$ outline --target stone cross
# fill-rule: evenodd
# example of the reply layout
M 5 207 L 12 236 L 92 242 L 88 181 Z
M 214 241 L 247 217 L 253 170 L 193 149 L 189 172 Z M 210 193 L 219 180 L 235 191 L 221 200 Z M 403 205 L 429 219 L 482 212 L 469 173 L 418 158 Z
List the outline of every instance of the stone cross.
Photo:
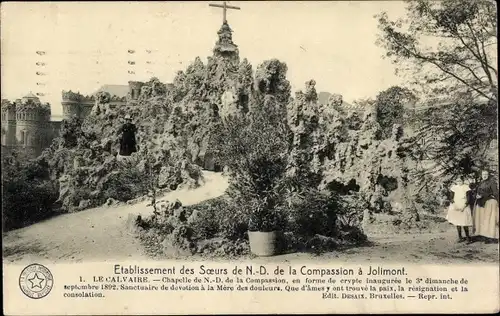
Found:
M 209 4 L 209 6 L 221 8 L 223 9 L 223 24 L 226 23 L 227 23 L 226 15 L 227 9 L 231 9 L 240 10 L 240 8 L 235 6 L 231 6 L 227 5 L 226 1 L 224 1 L 222 5 L 218 4 Z

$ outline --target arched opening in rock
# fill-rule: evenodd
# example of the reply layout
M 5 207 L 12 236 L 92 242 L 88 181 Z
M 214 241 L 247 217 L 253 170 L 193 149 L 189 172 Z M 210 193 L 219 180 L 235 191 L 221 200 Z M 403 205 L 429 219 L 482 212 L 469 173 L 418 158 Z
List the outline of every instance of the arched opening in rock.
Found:
M 242 111 L 243 113 L 247 113 L 248 111 L 249 100 L 249 96 L 247 94 L 241 93 L 238 96 L 238 102 L 241 106 L 242 107 Z
M 379 175 L 377 178 L 377 184 L 383 187 L 386 192 L 390 192 L 396 190 L 398 187 L 398 182 L 396 178 Z
M 335 149 L 335 144 L 333 143 L 334 144 L 330 144 L 325 148 L 324 153 L 325 151 L 325 155 L 329 160 L 333 160 L 335 157 L 335 153 L 336 147 Z M 320 161 L 323 163 L 324 159 Z
M 312 128 L 316 128 L 319 124 L 319 117 L 315 115 L 310 117 L 310 123 Z
M 344 184 L 334 180 L 330 182 L 327 186 L 327 189 L 333 192 L 335 192 L 342 195 L 346 195 L 350 193 L 351 192 L 359 192 L 360 186 L 358 185 L 357 184 L 355 179 L 351 179 L 345 186 Z
M 219 115 L 219 108 L 216 104 L 212 104 L 212 112 L 214 117 L 218 117 Z
M 462 174 L 471 174 L 473 173 L 476 166 L 475 166 L 474 162 L 470 156 L 468 155 L 467 155 L 458 162 L 458 167 L 461 171 Z
M 222 168 L 218 162 L 217 162 L 213 153 L 206 153 L 202 162 L 200 166 L 204 169 L 210 171 L 217 172 L 221 172 L 222 170 Z
M 259 92 L 264 93 L 266 92 L 266 82 L 264 80 L 260 80 L 258 83 Z
M 222 168 L 216 161 L 214 164 L 214 170 L 212 171 L 217 172 L 222 172 Z

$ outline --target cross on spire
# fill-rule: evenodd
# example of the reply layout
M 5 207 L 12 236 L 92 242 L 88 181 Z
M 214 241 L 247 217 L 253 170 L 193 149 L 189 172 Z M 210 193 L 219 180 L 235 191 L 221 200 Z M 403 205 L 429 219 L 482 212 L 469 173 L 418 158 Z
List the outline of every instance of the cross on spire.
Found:
M 231 6 L 227 5 L 226 1 L 224 1 L 222 5 L 218 4 L 209 4 L 209 6 L 221 8 L 223 9 L 223 24 L 227 23 L 226 15 L 227 11 L 227 9 L 231 9 L 240 10 L 240 8 L 235 6 Z

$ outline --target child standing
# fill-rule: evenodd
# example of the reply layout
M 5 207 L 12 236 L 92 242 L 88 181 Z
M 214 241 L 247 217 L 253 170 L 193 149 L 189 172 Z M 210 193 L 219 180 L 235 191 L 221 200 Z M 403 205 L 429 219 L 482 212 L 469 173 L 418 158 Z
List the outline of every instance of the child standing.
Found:
M 468 244 L 472 242 L 469 232 L 469 227 L 473 226 L 472 212 L 470 202 L 470 196 L 471 190 L 468 184 L 465 184 L 463 178 L 459 178 L 450 188 L 450 190 L 453 194 L 453 201 L 450 205 L 448 209 L 447 217 L 446 218 L 449 222 L 457 227 L 458 237 L 458 242 L 464 242 L 466 239 Z M 462 228 L 466 237 L 467 238 L 463 238 L 462 233 Z

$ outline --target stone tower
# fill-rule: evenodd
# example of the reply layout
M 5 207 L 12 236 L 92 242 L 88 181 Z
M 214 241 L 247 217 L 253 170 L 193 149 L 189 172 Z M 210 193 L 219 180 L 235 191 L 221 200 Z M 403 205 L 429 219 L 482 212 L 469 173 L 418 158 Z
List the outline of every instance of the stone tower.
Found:
M 218 39 L 213 50 L 214 56 L 215 57 L 226 59 L 239 64 L 239 50 L 237 46 L 232 39 L 232 32 L 233 32 L 227 22 L 228 21 L 224 21 L 221 27 L 218 32 Z
M 90 113 L 95 103 L 95 96 L 83 96 L 82 94 L 69 91 L 62 91 L 62 99 L 63 115 L 64 119 L 68 119 L 72 117 L 84 118 Z
M 16 145 L 16 102 L 11 102 L 4 99 L 1 104 L 1 115 L 2 135 L 1 142 L 2 146 L 11 147 Z M 22 101 L 19 98 L 18 102 Z
M 139 98 L 141 91 L 141 89 L 144 85 L 144 83 L 139 81 L 129 81 L 128 84 L 129 84 L 129 88 L 128 99 L 131 100 L 136 100 Z
M 51 139 L 52 129 L 49 122 L 50 122 L 51 109 L 49 104 L 42 104 L 38 97 L 30 93 L 21 99 L 16 101 L 15 108 L 16 121 L 15 124 L 15 141 L 17 146 L 23 148 L 27 154 L 36 156 L 40 154 L 43 148 L 44 148 L 50 143 Z

